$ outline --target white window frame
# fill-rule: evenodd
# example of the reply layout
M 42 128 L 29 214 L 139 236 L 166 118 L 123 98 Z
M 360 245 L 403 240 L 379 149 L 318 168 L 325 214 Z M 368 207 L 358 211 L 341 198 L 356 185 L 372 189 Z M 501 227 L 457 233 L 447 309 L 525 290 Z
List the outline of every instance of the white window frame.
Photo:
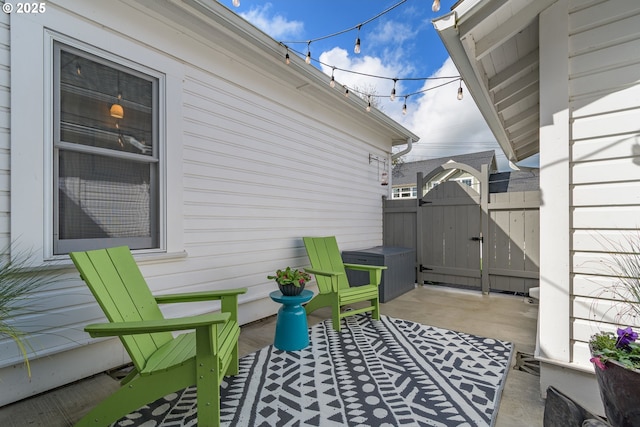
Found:
M 164 111 L 164 92 L 161 88 L 165 88 L 165 79 L 164 75 L 110 54 L 76 42 L 72 45 L 61 41 L 54 35 L 52 39 L 53 62 L 51 70 L 54 97 L 52 105 L 53 140 L 52 151 L 54 168 L 50 177 L 53 183 L 53 207 L 52 211 L 53 251 L 54 255 L 62 255 L 72 251 L 92 249 L 99 247 L 106 247 L 127 245 L 133 248 L 143 239 L 139 237 L 131 238 L 72 239 L 72 241 L 61 241 L 57 237 L 59 229 L 58 189 L 55 183 L 60 179 L 56 177 L 58 170 L 55 166 L 58 161 L 58 151 L 63 150 L 76 153 L 81 152 L 100 155 L 100 150 L 68 143 L 60 140 L 60 100 L 56 96 L 56 92 L 60 92 L 60 84 L 56 79 L 60 79 L 60 64 L 55 61 L 56 51 L 65 51 L 78 54 L 103 65 L 151 80 L 156 80 L 153 84 L 154 113 L 153 124 L 154 141 L 153 141 L 155 156 L 148 157 L 148 164 L 154 163 L 157 170 L 157 179 L 153 179 L 151 199 L 156 210 L 150 212 L 149 218 L 152 234 L 157 230 L 159 236 L 150 238 L 150 243 L 154 241 L 156 246 L 148 249 L 156 250 L 164 248 L 164 229 L 160 226 L 164 214 L 159 202 L 162 178 L 165 174 L 165 163 L 162 158 L 163 148 L 166 142 L 160 135 L 160 111 Z M 119 155 L 116 153 L 111 153 L 111 158 Z M 121 155 L 122 159 L 127 155 Z
M 160 157 L 164 163 L 160 167 L 166 172 L 160 176 L 159 209 L 160 233 L 159 248 L 136 251 L 137 254 L 147 254 L 151 257 L 184 257 L 182 162 L 182 89 L 184 74 L 183 64 L 170 57 L 128 38 L 118 36 L 105 29 L 71 17 L 52 8 L 39 16 L 13 16 L 10 29 L 12 42 L 11 51 L 12 78 L 11 85 L 11 200 L 10 223 L 4 229 L 10 231 L 10 240 L 32 253 L 32 264 L 36 266 L 45 263 L 70 263 L 68 255 L 53 255 L 53 39 L 86 51 L 105 53 L 106 59 L 124 62 L 132 68 L 164 77 L 164 82 L 158 86 L 160 103 L 159 120 Z M 171 98 L 171 104 L 164 101 Z
M 417 186 L 399 186 L 392 189 L 392 199 L 408 199 L 417 198 Z

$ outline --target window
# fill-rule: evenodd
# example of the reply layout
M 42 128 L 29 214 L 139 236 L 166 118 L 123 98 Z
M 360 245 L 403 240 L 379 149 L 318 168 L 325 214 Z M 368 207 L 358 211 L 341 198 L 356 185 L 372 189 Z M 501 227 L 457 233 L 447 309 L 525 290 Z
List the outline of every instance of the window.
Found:
M 114 62 L 55 41 L 53 60 L 54 83 L 53 134 L 53 255 L 108 246 L 127 245 L 132 249 L 145 249 L 158 248 L 160 243 L 159 197 L 160 161 L 158 116 L 159 108 L 159 79 Z
M 413 186 L 415 187 L 397 187 L 393 188 L 392 195 L 392 199 L 411 198 L 416 198 L 417 196 L 417 187 Z

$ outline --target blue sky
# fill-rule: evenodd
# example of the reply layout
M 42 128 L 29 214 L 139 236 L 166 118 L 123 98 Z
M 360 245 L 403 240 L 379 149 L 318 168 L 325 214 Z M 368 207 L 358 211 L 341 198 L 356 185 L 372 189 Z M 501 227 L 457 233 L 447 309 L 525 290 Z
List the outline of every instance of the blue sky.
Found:
M 322 38 L 309 44 L 314 65 L 323 70 L 330 78 L 333 66 L 335 79 L 338 85 L 346 85 L 362 92 L 376 94 L 374 105 L 421 137 L 409 155 L 405 156 L 405 162 L 495 149 L 500 170 L 508 169 L 505 157 L 465 88 L 463 100 L 456 99 L 459 83 L 455 78 L 458 73 L 432 24 L 432 19 L 448 13 L 455 0 L 442 0 L 440 11 L 432 12 L 432 0 L 407 0 L 398 5 L 401 0 L 275 0 L 268 2 L 253 0 L 240 0 L 240 7 L 234 7 L 231 0 L 221 0 L 233 11 L 243 17 L 278 41 L 285 42 L 300 41 L 304 43 L 285 43 L 293 50 L 305 55 L 307 51 L 307 41 Z M 419 79 L 414 81 L 396 81 L 397 98 L 393 103 L 389 98 L 395 79 Z M 354 45 L 358 34 L 361 41 L 361 54 L 354 54 Z M 422 93 L 415 93 L 448 81 L 453 83 Z M 355 29 L 333 37 L 323 38 L 363 24 L 360 30 Z M 388 78 L 382 79 L 341 71 L 347 70 Z M 419 80 L 428 77 L 455 77 L 442 80 Z M 389 12 L 367 23 L 371 18 L 393 7 Z M 403 116 L 402 111 L 406 93 L 407 114 Z

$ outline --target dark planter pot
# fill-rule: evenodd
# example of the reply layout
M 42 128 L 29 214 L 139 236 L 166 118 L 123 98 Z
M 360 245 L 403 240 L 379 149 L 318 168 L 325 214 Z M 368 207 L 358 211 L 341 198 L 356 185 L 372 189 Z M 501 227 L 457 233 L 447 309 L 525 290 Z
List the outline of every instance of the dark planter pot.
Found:
M 607 419 L 610 424 L 615 427 L 640 427 L 640 371 L 628 369 L 613 361 L 608 361 L 605 365 L 606 369 L 602 370 L 596 366 L 595 368 L 596 376 Z
M 300 294 L 304 289 L 305 285 L 296 286 L 292 284 L 283 285 L 279 284 L 278 285 L 279 289 L 282 293 L 283 295 L 288 296 L 296 296 Z

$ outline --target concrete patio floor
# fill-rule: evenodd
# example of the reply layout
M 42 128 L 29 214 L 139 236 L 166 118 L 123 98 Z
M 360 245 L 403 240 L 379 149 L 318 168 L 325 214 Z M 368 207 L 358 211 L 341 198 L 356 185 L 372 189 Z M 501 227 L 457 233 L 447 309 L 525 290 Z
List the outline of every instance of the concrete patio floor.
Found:
M 419 287 L 389 302 L 381 304 L 382 313 L 389 316 L 401 318 L 425 324 L 477 335 L 511 341 L 515 346 L 512 366 L 516 363 L 517 352 L 533 354 L 535 342 L 538 306 L 529 302 L 525 297 L 495 293 L 483 295 L 478 291 L 470 291 L 432 285 Z M 7 427 L 39 426 L 56 427 L 71 426 L 85 413 L 118 387 L 118 382 L 105 373 L 59 389 L 0 408 L 0 426 Z M 539 377 L 530 373 L 512 368 L 508 373 L 495 427 L 537 427 L 543 425 L 544 402 L 540 395 Z M 244 355 L 271 344 L 273 339 L 275 327 L 275 316 L 243 326 L 240 339 L 240 353 Z M 329 309 L 321 309 L 309 316 L 309 323 L 314 324 L 329 317 Z M 7 383 L 2 388 L 7 391 Z

